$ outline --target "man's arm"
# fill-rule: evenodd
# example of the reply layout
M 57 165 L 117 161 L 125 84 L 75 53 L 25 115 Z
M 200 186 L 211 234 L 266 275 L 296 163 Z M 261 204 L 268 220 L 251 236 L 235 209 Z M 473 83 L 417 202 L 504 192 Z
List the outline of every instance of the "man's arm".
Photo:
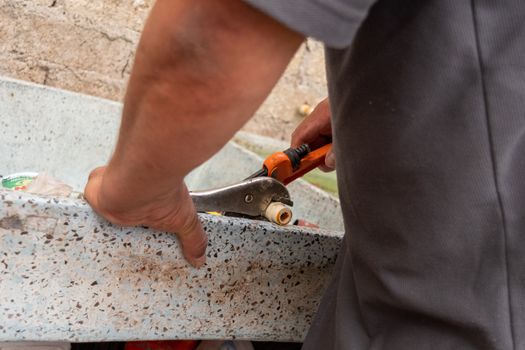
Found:
M 158 0 L 145 27 L 138 49 L 126 96 L 119 138 L 115 152 L 107 167 L 96 169 L 91 175 L 85 191 L 85 197 L 98 213 L 115 223 L 123 225 L 146 225 L 157 229 L 177 233 L 185 256 L 192 265 L 199 266 L 204 262 L 206 239 L 183 181 L 184 176 L 219 150 L 252 115 L 270 92 L 302 41 L 301 36 L 240 1 L 228 0 Z

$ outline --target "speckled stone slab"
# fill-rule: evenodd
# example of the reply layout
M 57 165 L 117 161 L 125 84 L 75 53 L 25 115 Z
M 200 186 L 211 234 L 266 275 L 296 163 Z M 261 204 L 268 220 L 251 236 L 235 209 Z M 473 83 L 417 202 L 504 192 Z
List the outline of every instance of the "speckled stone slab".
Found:
M 315 312 L 321 295 L 329 280 L 340 243 L 341 236 L 319 230 L 275 226 L 266 222 L 206 215 L 200 217 L 209 236 L 208 263 L 199 270 L 190 267 L 182 258 L 175 236 L 142 228 L 123 228 L 114 226 L 95 215 L 84 201 L 77 199 L 42 198 L 25 193 L 0 190 L 0 341 L 40 340 L 77 342 L 146 339 L 219 339 L 234 338 L 282 341 L 302 341 Z
M 111 101 L 7 78 L 0 77 L 0 176 L 24 171 L 45 172 L 74 187 L 75 191 L 83 191 L 90 170 L 107 163 L 116 142 L 122 105 Z M 204 189 L 236 183 L 262 167 L 262 158 L 234 143 L 230 142 L 212 158 L 192 172 L 185 180 L 191 190 Z M 343 231 L 343 222 L 339 202 L 330 195 L 299 179 L 288 186 L 291 196 L 295 203 L 293 209 L 295 219 L 305 219 L 322 227 L 334 231 Z M 250 136 L 244 134 L 244 142 L 249 142 Z
M 189 267 L 182 258 L 174 236 L 141 228 L 123 228 L 115 227 L 97 217 L 82 200 L 42 198 L 23 193 L 0 191 L 0 341 L 36 340 L 65 341 L 87 341 L 194 338 L 237 338 L 279 340 L 301 340 L 311 320 L 322 291 L 328 280 L 340 241 L 342 222 L 338 201 L 304 182 L 296 181 L 290 187 L 296 217 L 307 219 L 331 231 L 318 231 L 279 227 L 265 222 L 201 215 L 210 237 L 207 266 L 199 271 Z M 121 105 L 110 101 L 6 78 L 0 78 L 0 175 L 23 171 L 44 171 L 82 191 L 90 169 L 107 163 L 116 139 Z M 238 181 L 261 167 L 261 158 L 230 142 L 215 156 L 187 177 L 190 189 L 201 189 L 224 185 Z

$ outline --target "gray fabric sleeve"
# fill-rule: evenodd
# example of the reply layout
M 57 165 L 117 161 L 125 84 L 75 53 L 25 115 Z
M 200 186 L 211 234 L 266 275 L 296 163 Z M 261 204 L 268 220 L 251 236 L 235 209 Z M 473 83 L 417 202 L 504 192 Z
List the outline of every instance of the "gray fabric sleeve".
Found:
M 290 28 L 306 36 L 312 37 L 323 42 L 326 46 L 334 48 L 343 48 L 349 46 L 359 26 L 366 16 L 369 9 L 376 0 L 244 0 L 248 3 Z

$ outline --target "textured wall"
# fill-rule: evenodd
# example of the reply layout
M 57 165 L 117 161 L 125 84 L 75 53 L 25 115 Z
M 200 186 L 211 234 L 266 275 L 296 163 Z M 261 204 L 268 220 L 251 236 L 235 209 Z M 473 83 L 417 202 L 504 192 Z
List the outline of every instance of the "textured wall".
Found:
M 29 81 L 117 100 L 122 100 L 133 59 L 134 50 L 140 35 L 140 30 L 154 0 L 1 0 L 0 5 L 0 74 Z M 253 119 L 245 126 L 246 130 L 273 137 L 286 139 L 301 118 L 297 113 L 297 107 L 304 103 L 314 104 L 326 94 L 322 45 L 309 40 L 300 50 L 268 100 Z

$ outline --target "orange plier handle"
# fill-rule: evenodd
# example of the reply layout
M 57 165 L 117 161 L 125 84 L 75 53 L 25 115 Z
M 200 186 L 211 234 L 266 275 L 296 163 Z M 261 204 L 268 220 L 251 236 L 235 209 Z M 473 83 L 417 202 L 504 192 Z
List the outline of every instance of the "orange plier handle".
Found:
M 263 164 L 267 172 L 267 176 L 273 177 L 286 185 L 298 178 L 301 177 L 312 170 L 323 164 L 327 153 L 332 149 L 332 143 L 323 146 L 317 149 L 310 151 L 304 156 L 300 158 L 300 162 L 295 162 L 290 156 L 288 152 L 289 150 L 275 153 L 266 158 Z

